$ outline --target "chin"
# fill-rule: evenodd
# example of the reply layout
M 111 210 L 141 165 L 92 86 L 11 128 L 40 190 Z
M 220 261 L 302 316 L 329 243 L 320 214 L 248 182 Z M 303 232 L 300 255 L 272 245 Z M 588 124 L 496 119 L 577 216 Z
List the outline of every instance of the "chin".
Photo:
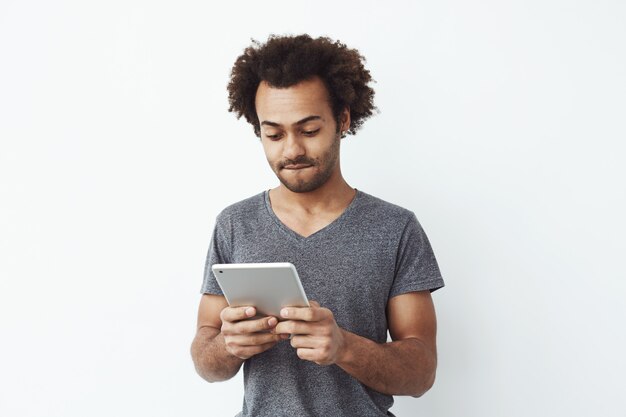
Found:
M 283 178 L 279 176 L 280 182 L 289 190 L 295 193 L 304 193 L 313 191 L 317 189 L 323 185 L 327 181 L 322 181 L 318 178 L 314 178 L 309 181 L 287 181 Z
M 280 182 L 289 190 L 295 193 L 305 193 L 313 191 L 324 185 L 331 177 L 332 171 L 323 169 L 319 172 L 319 167 L 315 167 L 318 168 L 311 178 L 307 180 L 301 179 L 294 180 L 293 178 L 287 179 L 279 174 L 277 172 L 276 174 Z
M 320 184 L 312 183 L 302 183 L 302 182 L 294 184 L 294 183 L 283 182 L 281 181 L 284 186 L 291 191 L 295 193 L 303 193 L 310 192 L 315 190 L 321 186 Z

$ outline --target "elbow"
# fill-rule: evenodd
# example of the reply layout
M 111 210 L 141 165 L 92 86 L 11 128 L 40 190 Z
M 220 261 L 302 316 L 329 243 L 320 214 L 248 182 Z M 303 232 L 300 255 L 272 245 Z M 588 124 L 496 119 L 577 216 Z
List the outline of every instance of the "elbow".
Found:
M 201 378 L 207 382 L 212 383 L 225 381 L 233 377 L 231 376 L 221 376 L 208 374 L 203 372 L 200 368 L 196 367 L 196 371 Z
M 239 366 L 226 366 L 224 363 L 220 364 L 214 360 L 209 360 L 207 353 L 208 347 L 200 341 L 200 338 L 196 337 L 192 343 L 190 349 L 190 355 L 196 372 L 201 378 L 210 383 L 226 381 L 234 377 L 239 370 Z
M 198 346 L 197 339 L 196 337 L 191 345 L 190 350 L 190 354 L 193 365 L 195 370 L 198 375 L 208 382 L 215 382 L 209 379 L 206 374 L 203 372 L 203 368 L 201 364 L 201 355 L 199 351 L 200 350 Z
M 436 371 L 434 368 L 429 374 L 420 380 L 418 385 L 411 396 L 415 398 L 419 398 L 431 389 L 435 381 Z
M 221 379 L 215 377 L 215 375 L 211 375 L 206 369 L 206 364 L 203 363 L 202 356 L 203 349 L 199 342 L 197 336 L 192 343 L 190 349 L 190 355 L 196 372 L 200 377 L 206 381 L 211 383 L 220 381 Z
M 224 381 L 229 379 L 233 376 L 229 375 L 222 375 L 215 372 L 211 372 L 206 365 L 202 363 L 201 359 L 197 357 L 192 354 L 192 359 L 194 367 L 196 372 L 201 378 L 207 382 L 211 383 Z
M 432 378 L 433 379 L 430 379 L 424 383 L 420 385 L 416 391 L 411 395 L 411 397 L 416 398 L 418 398 L 425 394 L 432 388 L 435 383 L 435 379 L 434 374 Z

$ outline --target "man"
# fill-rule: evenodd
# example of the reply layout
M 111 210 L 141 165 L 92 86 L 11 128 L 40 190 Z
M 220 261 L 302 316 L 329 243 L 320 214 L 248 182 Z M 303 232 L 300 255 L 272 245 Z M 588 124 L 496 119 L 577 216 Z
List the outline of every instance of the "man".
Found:
M 374 91 L 367 85 L 371 78 L 358 52 L 330 39 L 305 36 L 271 36 L 265 44 L 255 43 L 236 60 L 229 85 L 230 110 L 247 119 L 260 139 L 269 164 L 281 183 L 276 187 L 231 205 L 218 214 L 206 261 L 196 336 L 190 349 L 197 372 L 210 383 L 233 378 L 243 363 L 245 391 L 241 416 L 392 416 L 393 395 L 422 396 L 434 383 L 436 367 L 436 318 L 430 292 L 445 286 L 428 239 L 413 212 L 351 187 L 342 176 L 339 157 L 340 141 L 348 133 L 354 134 L 372 112 Z M 245 321 L 256 314 L 254 306 L 229 307 L 211 271 L 211 264 L 243 262 L 292 262 L 296 267 L 312 307 L 282 309 L 280 323 L 275 316 Z M 387 343 L 387 330 L 393 341 Z

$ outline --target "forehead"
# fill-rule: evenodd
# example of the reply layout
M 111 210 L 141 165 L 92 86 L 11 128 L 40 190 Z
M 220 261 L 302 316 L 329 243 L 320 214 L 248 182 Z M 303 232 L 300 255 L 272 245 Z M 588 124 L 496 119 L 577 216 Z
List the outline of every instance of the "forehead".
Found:
M 316 77 L 285 88 L 279 88 L 271 87 L 267 82 L 263 81 L 259 84 L 256 95 L 255 104 L 257 115 L 259 122 L 269 121 L 285 125 L 289 125 L 312 115 L 318 115 L 327 121 L 332 115 L 328 92 L 323 82 L 320 78 Z

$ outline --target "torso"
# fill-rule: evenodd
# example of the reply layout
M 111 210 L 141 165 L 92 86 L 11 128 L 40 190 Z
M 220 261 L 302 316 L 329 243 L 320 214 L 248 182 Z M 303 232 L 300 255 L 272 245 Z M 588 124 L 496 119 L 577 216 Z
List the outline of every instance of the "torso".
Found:
M 329 225 L 341 215 L 343 211 L 335 213 L 325 213 L 315 216 L 304 216 L 291 212 L 287 212 L 274 209 L 274 212 L 281 222 L 296 233 L 304 237 L 307 237 Z
M 353 204 L 340 215 L 334 207 L 333 212 L 301 217 L 303 211 L 280 210 L 280 200 L 276 201 L 280 218 L 272 212 L 267 193 L 263 192 L 226 208 L 217 218 L 214 238 L 207 257 L 207 265 L 218 263 L 257 263 L 290 262 L 295 266 L 307 297 L 332 311 L 337 324 L 346 330 L 379 343 L 386 343 L 388 335 L 386 309 L 390 298 L 401 293 L 441 287 L 443 282 L 427 239 L 410 211 L 364 193 L 358 194 Z M 393 397 L 368 388 L 337 366 L 322 366 L 300 359 L 288 340 L 283 340 L 268 350 L 246 360 L 243 365 L 245 394 L 241 416 L 311 415 L 330 415 L 344 417 L 357 415 L 382 417 L 392 415 L 386 411 L 393 405 Z M 220 295 L 220 288 L 213 274 L 207 267 L 202 292 Z M 296 236 L 296 230 L 301 233 L 310 237 Z M 294 228 L 294 233 L 289 233 L 287 225 Z M 405 232 L 412 237 L 404 240 Z M 323 230 L 311 233 L 324 225 Z
M 327 226 L 340 217 L 349 205 L 356 194 L 356 189 L 354 193 L 346 203 L 338 210 L 324 212 L 313 215 L 281 207 L 281 203 L 274 198 L 271 203 L 273 212 L 283 224 L 296 233 L 304 237 L 308 237 Z

